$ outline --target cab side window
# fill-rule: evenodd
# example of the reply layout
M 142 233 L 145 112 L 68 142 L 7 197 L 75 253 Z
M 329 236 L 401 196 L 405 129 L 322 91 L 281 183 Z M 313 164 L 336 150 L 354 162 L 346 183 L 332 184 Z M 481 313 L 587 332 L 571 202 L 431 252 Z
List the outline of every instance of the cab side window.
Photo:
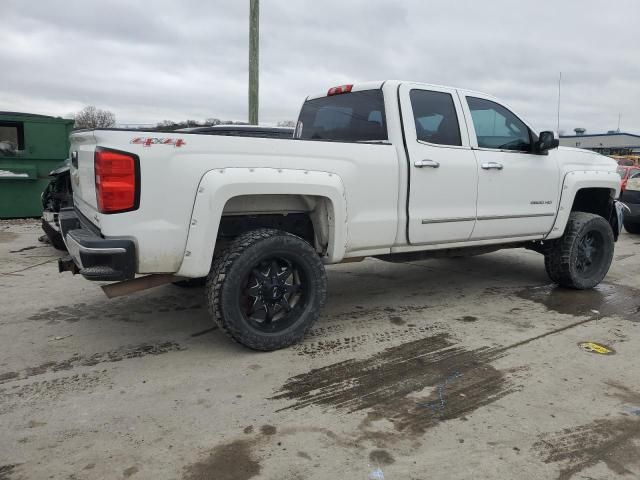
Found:
M 410 91 L 410 99 L 414 117 L 417 139 L 425 142 L 442 145 L 461 146 L 461 137 L 459 124 L 452 96 L 447 93 L 415 89 Z
M 522 121 L 506 108 L 494 102 L 484 99 L 473 97 L 467 97 L 467 101 L 471 114 L 479 148 L 521 151 L 531 151 L 531 137 L 529 129 Z

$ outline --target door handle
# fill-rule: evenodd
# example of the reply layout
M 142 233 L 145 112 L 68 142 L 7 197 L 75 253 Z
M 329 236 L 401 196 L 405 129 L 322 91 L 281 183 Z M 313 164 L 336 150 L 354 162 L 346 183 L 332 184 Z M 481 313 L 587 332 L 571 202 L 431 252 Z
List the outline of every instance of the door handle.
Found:
M 439 162 L 431 160 L 426 159 L 424 160 L 414 161 L 414 166 L 418 168 L 428 167 L 433 168 L 439 168 L 440 164 Z
M 498 170 L 502 170 L 504 166 L 500 163 L 494 162 L 487 162 L 482 164 L 481 163 L 481 168 L 487 170 L 494 169 Z

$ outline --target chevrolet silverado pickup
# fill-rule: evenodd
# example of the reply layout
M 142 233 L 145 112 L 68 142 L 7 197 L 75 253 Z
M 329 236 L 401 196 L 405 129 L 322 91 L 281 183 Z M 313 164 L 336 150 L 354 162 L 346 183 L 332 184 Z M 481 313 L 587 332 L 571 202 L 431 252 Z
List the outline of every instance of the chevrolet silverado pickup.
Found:
M 339 86 L 305 98 L 293 138 L 256 138 L 180 132 L 166 133 L 100 129 L 75 133 L 70 137 L 74 206 L 60 212 L 60 225 L 70 257 L 60 260 L 59 269 L 79 273 L 89 280 L 118 281 L 114 286 L 132 291 L 170 281 L 207 278 L 205 290 L 210 316 L 233 340 L 256 350 L 275 350 L 299 341 L 318 318 L 326 297 L 325 265 L 374 257 L 393 262 L 445 256 L 475 255 L 505 248 L 525 247 L 541 253 L 550 279 L 564 288 L 591 289 L 607 275 L 622 222 L 616 199 L 621 187 L 614 160 L 586 150 L 559 147 L 552 131 L 538 132 L 506 104 L 486 94 L 454 88 L 402 81 L 382 81 Z

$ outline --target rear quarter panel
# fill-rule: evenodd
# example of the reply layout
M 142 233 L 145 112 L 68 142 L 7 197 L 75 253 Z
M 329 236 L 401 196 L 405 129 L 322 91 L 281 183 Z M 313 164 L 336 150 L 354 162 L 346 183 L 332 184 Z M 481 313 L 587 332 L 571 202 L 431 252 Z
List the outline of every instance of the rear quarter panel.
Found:
M 173 273 L 179 270 L 184 259 L 195 201 L 203 178 L 208 172 L 229 168 L 250 170 L 259 168 L 329 173 L 337 176 L 344 189 L 343 201 L 346 221 L 335 228 L 344 229 L 341 248 L 345 253 L 391 246 L 397 232 L 398 160 L 394 146 L 282 139 L 275 139 L 150 132 L 112 131 L 94 131 L 94 145 L 126 151 L 139 155 L 140 160 L 141 182 L 140 208 L 136 211 L 110 215 L 99 214 L 84 193 L 77 203 L 82 212 L 96 224 L 104 236 L 133 239 L 136 243 L 138 254 L 138 273 Z M 210 186 L 209 212 L 199 214 L 200 231 L 204 231 L 202 222 L 219 223 L 220 197 L 213 194 L 219 187 L 228 189 L 232 178 L 222 175 Z M 263 183 L 259 175 L 253 175 L 254 180 L 233 191 L 238 194 L 254 194 Z M 93 182 L 93 161 L 87 158 L 80 171 L 83 182 Z M 138 141 L 139 137 L 160 139 L 148 146 Z M 213 250 L 215 237 L 206 239 Z M 208 272 L 211 259 L 207 259 L 204 266 Z

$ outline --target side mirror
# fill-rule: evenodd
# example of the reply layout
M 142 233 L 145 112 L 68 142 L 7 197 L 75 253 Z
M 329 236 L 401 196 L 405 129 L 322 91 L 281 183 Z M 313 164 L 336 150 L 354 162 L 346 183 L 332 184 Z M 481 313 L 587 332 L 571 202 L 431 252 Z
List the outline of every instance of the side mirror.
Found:
M 559 146 L 559 140 L 554 138 L 554 133 L 551 131 L 544 131 L 540 133 L 539 138 L 535 145 L 535 149 L 537 153 L 545 154 L 548 150 L 556 148 Z

